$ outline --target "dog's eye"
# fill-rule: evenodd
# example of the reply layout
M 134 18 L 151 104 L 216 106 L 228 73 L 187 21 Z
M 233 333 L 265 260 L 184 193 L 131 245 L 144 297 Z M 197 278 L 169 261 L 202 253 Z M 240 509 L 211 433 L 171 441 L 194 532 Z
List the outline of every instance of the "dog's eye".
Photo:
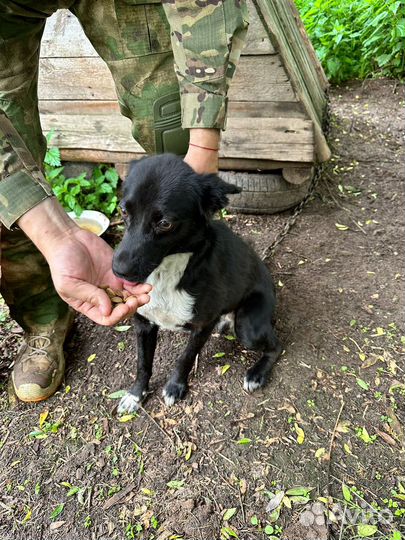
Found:
M 164 232 L 171 230 L 173 226 L 173 224 L 168 221 L 163 219 L 158 222 L 157 225 L 158 230 Z

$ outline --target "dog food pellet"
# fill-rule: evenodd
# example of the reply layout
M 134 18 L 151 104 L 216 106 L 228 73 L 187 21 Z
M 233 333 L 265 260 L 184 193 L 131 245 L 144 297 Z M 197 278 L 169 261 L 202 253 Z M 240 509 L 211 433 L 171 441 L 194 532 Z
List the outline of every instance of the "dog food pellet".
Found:
M 128 299 L 130 295 L 125 290 L 124 292 L 120 291 L 115 291 L 108 286 L 106 286 L 100 287 L 105 290 L 110 299 L 113 304 L 116 304 L 125 303 L 127 299 Z

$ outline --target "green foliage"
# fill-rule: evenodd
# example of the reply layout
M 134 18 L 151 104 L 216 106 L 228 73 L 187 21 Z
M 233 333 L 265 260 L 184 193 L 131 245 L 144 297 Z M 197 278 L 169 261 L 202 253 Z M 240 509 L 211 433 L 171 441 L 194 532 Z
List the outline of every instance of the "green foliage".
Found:
M 354 78 L 364 78 L 377 75 L 403 78 L 405 71 L 405 0 L 295 0 L 304 24 L 329 79 L 335 83 Z
M 59 149 L 54 147 L 48 147 L 44 162 L 45 177 L 52 187 L 54 193 L 64 208 L 68 211 L 74 211 L 77 216 L 80 216 L 83 210 L 98 210 L 110 217 L 115 211 L 118 203 L 117 192 L 119 177 L 115 168 L 102 164 L 95 167 L 90 178 L 87 178 L 87 174 L 84 172 L 77 177 L 67 178 L 63 175 L 64 168 L 61 164 Z M 49 146 L 53 136 L 52 131 L 47 135 L 48 146 Z

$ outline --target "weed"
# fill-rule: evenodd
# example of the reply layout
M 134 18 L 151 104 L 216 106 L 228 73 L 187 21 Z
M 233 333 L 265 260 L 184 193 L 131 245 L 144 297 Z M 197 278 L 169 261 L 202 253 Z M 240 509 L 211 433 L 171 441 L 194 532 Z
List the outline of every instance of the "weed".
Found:
M 110 217 L 115 211 L 118 203 L 117 192 L 117 188 L 119 177 L 117 171 L 112 167 L 102 164 L 95 167 L 90 178 L 88 178 L 85 172 L 74 178 L 66 178 L 63 174 L 64 167 L 61 165 L 59 148 L 49 147 L 47 150 L 44 162 L 45 177 L 52 187 L 54 193 L 64 208 L 68 211 L 74 211 L 77 216 L 80 216 L 83 210 L 98 210 Z M 47 136 L 48 147 L 49 146 L 54 134 L 52 130 Z
M 405 49 L 402 44 L 405 36 L 405 19 L 403 15 L 405 7 L 405 0 L 295 0 L 301 13 L 303 21 L 328 77 L 335 83 L 354 78 L 365 78 L 373 75 L 403 77 L 405 62 Z
M 355 429 L 357 437 L 367 444 L 372 444 L 376 441 L 377 435 L 370 435 L 365 427 L 358 427 Z
M 176 490 L 174 491 L 181 489 L 183 486 L 185 481 L 183 480 L 172 480 L 167 483 L 167 486 L 171 489 Z

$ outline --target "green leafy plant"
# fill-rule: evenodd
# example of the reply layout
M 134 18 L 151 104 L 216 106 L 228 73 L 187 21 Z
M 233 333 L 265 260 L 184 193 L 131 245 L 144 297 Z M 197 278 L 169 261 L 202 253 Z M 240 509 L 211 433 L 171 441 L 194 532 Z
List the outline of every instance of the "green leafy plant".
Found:
M 50 146 L 53 136 L 52 130 L 47 137 L 48 147 L 44 161 L 44 166 L 45 176 L 47 180 L 51 185 L 54 193 L 64 208 L 68 211 L 74 211 L 77 216 L 80 216 L 83 210 L 97 210 L 102 212 L 108 216 L 110 216 L 116 211 L 118 202 L 117 189 L 119 178 L 117 171 L 113 167 L 103 164 L 96 166 L 93 171 L 90 178 L 86 178 L 88 173 L 84 172 L 76 177 L 66 178 L 63 173 L 64 168 L 61 164 L 60 153 L 58 148 Z
M 405 66 L 405 49 L 404 45 L 405 29 L 405 0 L 295 0 L 305 26 L 320 60 L 329 79 L 335 82 L 340 82 L 353 78 L 364 78 L 377 75 L 403 78 Z

